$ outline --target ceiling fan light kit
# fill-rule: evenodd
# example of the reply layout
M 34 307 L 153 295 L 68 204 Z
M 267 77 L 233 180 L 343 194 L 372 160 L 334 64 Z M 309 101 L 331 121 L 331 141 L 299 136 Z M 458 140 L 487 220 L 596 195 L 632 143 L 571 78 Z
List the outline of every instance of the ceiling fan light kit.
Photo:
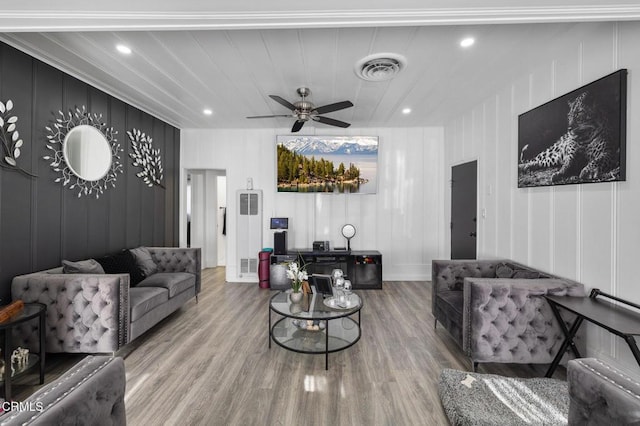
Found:
M 349 101 L 343 101 L 317 107 L 306 98 L 311 95 L 311 90 L 306 87 L 301 87 L 296 90 L 302 100 L 292 103 L 277 95 L 269 95 L 269 97 L 291 111 L 291 114 L 283 115 L 272 115 L 254 116 L 246 117 L 250 119 L 260 118 L 291 117 L 295 119 L 291 132 L 298 132 L 306 122 L 310 120 L 319 122 L 325 124 L 345 128 L 349 127 L 350 123 L 322 116 L 322 114 L 333 112 L 352 107 L 353 103 Z

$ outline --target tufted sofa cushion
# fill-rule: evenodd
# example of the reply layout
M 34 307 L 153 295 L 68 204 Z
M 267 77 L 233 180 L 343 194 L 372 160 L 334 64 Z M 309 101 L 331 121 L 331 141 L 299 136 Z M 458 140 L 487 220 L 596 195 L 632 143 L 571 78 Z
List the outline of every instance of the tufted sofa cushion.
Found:
M 131 317 L 132 322 L 136 321 L 150 311 L 168 301 L 169 298 L 167 289 L 155 287 L 140 288 L 135 287 L 130 289 Z
M 194 286 L 195 282 L 195 276 L 189 273 L 181 272 L 166 273 L 157 273 L 145 279 L 140 283 L 139 282 L 138 287 L 159 287 L 167 289 L 169 298 L 171 298 L 180 293 Z

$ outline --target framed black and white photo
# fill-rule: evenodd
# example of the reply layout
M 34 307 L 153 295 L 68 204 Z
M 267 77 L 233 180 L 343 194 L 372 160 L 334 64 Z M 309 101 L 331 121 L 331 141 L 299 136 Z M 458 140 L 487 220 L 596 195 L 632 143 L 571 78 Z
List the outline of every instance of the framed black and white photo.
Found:
M 626 117 L 626 103 L 627 69 L 621 69 L 522 114 L 518 118 L 518 187 L 529 187 L 572 184 L 617 181 L 625 181 Z

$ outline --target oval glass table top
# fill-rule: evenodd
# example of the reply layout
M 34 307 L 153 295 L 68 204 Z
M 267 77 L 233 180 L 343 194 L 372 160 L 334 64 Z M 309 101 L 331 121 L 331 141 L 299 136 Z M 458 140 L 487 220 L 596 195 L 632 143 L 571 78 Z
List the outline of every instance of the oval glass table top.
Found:
M 355 236 L 356 232 L 356 231 L 355 227 L 351 224 L 345 224 L 342 228 L 342 234 L 345 238 L 349 239 Z
M 112 156 L 110 143 L 104 135 L 96 128 L 90 125 L 78 125 L 69 130 L 64 140 L 63 153 L 65 161 L 70 170 L 77 176 L 87 181 L 96 181 L 104 177 L 110 169 L 112 164 Z

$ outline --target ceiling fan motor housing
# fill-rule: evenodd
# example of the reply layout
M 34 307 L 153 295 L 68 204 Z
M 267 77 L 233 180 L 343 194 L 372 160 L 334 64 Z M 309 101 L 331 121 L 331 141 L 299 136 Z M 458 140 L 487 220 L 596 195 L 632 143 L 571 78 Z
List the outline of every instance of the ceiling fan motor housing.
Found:
M 311 111 L 315 108 L 314 104 L 308 101 L 299 101 L 294 103 L 296 109 L 294 113 L 299 121 L 308 121 L 311 116 Z

